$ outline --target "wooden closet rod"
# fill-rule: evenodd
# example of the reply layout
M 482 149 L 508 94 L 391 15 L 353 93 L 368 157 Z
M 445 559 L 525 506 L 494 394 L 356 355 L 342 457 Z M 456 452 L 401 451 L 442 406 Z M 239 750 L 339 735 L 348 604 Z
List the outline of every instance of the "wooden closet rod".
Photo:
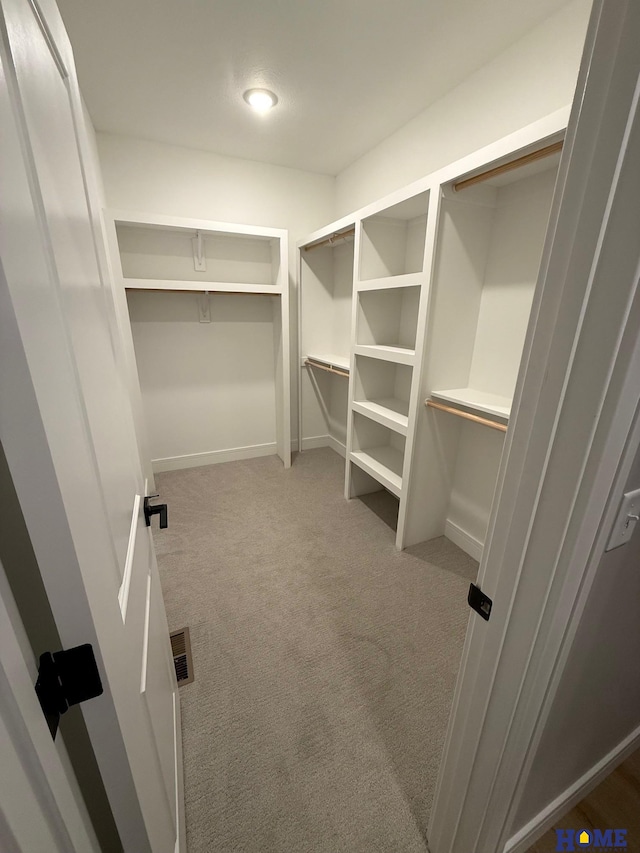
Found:
M 478 423 L 503 432 L 507 432 L 507 425 L 460 410 L 453 407 L 447 406 L 438 402 L 428 399 L 425 404 L 429 407 Z
M 327 245 L 333 245 L 343 238 L 350 236 L 355 235 L 355 226 L 345 231 L 334 234 L 318 242 L 304 247 L 305 252 L 311 250 Z
M 454 191 L 459 191 L 473 185 L 528 164 L 552 155 L 562 150 L 563 145 L 563 141 L 559 141 L 543 148 L 520 157 L 514 160 L 496 167 L 474 176 L 457 182 L 453 186 Z
M 341 376 L 349 378 L 349 373 L 329 365 L 325 365 L 318 362 L 306 359 L 304 365 L 316 368 Z

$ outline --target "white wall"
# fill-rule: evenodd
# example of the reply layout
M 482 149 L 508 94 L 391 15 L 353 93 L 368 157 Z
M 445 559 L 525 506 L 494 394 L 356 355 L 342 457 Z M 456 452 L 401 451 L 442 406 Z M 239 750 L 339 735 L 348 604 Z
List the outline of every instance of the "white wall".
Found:
M 336 182 L 336 218 L 346 214 L 476 150 L 570 103 L 572 99 L 591 6 L 590 0 L 573 0 L 569 4 L 502 53 L 338 175 Z
M 288 229 L 290 244 L 290 277 L 293 307 L 295 302 L 296 241 L 331 220 L 334 200 L 334 178 L 326 176 L 116 135 L 98 134 L 97 139 L 107 206 L 113 208 Z M 143 392 L 152 458 L 162 458 L 224 450 L 241 446 L 245 440 L 260 446 L 275 441 L 275 422 L 272 403 L 262 409 L 254 396 L 253 422 L 263 421 L 258 435 L 248 435 L 246 407 L 229 405 L 219 408 L 220 393 L 208 402 L 224 414 L 219 429 L 196 430 L 187 417 L 182 420 L 183 428 L 173 419 L 176 432 L 172 441 L 168 442 L 167 429 L 159 424 L 157 408 L 169 412 L 171 398 L 178 402 L 178 395 L 167 380 L 162 402 L 159 397 L 161 377 L 154 374 L 149 348 L 161 328 L 166 356 L 182 350 L 187 321 L 173 325 L 158 321 L 145 325 L 137 302 L 135 341 L 139 359 L 144 352 L 143 379 Z M 264 338 L 267 329 L 265 310 L 251 308 L 245 324 L 238 319 L 235 307 L 239 299 L 249 299 L 243 304 L 249 309 L 250 297 L 238 297 L 217 302 L 234 316 L 232 328 L 236 347 L 242 337 L 245 360 L 262 365 L 270 345 Z M 206 377 L 209 389 L 218 388 L 223 396 L 228 385 L 230 360 L 210 362 Z M 223 328 L 214 321 L 206 330 L 196 322 L 187 325 L 198 337 L 194 346 L 208 350 L 218 347 L 211 335 Z M 297 438 L 296 362 L 292 356 L 292 436 Z M 294 354 L 297 337 L 296 311 L 292 310 L 291 345 Z M 258 366 L 256 382 L 263 384 L 262 367 Z M 251 337 L 254 329 L 263 330 L 255 339 Z
M 221 156 L 214 153 L 190 149 L 116 135 L 98 133 L 97 138 L 107 202 L 112 207 L 182 216 L 289 229 L 292 243 L 331 220 L 334 198 L 334 181 L 332 177 L 245 160 Z
M 252 448 L 249 455 L 275 454 L 276 419 L 273 311 L 272 297 L 256 295 L 213 294 L 209 296 L 211 323 L 200 323 L 198 319 L 198 300 L 204 298 L 191 293 L 132 291 L 128 295 L 131 323 L 154 470 L 159 471 L 228 460 L 244 454 L 237 448 Z

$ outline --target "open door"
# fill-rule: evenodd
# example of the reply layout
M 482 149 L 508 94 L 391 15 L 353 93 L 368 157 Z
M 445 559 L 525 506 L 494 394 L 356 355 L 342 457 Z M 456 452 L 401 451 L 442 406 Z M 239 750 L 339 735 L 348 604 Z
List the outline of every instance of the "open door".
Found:
M 640 51 L 640 5 L 630 0 L 595 0 L 561 163 L 533 307 L 478 584 L 493 603 L 489 622 L 472 613 L 428 833 L 431 853 L 521 853 L 561 814 L 552 803 L 533 825 L 520 827 L 515 823 L 531 766 L 565 670 L 567 658 L 639 444 L 640 392 Z M 578 788 L 563 795 L 567 811 Z
M 102 277 L 82 155 L 81 103 L 70 46 L 55 4 L 46 0 L 2 0 L 0 7 L 0 121 L 4 137 L 0 152 L 0 181 L 3 188 L 0 211 L 0 437 L 64 649 L 92 644 L 105 693 L 81 706 L 123 846 L 132 853 L 173 853 L 184 848 L 179 702 L 164 607 L 150 531 L 145 522 L 143 506 L 145 491 L 130 405 L 120 371 L 120 344 L 110 285 Z

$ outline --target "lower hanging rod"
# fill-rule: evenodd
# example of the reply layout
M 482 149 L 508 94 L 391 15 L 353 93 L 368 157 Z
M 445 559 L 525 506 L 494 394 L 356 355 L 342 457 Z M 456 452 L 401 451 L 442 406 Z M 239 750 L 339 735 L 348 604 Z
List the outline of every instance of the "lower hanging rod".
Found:
M 306 359 L 304 363 L 306 367 L 307 366 L 320 369 L 333 374 L 349 378 L 349 373 L 329 365 L 325 365 L 321 363 L 308 359 Z
M 428 398 L 425 403 L 426 406 L 475 422 L 503 432 L 507 432 L 507 425 L 449 406 L 443 404 Z

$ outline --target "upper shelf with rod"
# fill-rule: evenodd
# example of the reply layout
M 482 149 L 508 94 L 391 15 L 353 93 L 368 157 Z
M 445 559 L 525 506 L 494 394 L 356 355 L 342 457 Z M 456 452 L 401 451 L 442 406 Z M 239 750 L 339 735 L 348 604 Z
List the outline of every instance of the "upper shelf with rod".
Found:
M 114 227 L 124 286 L 128 289 L 225 292 L 236 293 L 279 294 L 285 284 L 280 272 L 282 268 L 282 247 L 286 231 L 274 229 L 152 215 L 111 211 L 110 217 Z

